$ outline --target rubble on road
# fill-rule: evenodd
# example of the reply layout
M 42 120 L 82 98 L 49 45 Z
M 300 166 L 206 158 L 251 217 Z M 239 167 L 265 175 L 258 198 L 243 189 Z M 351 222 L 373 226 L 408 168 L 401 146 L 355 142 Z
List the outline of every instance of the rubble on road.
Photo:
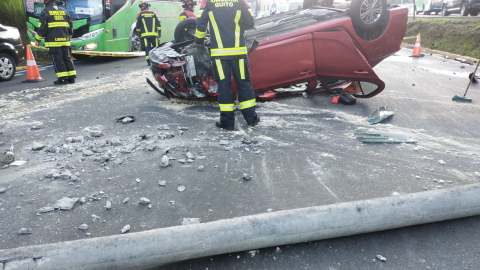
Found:
M 83 224 L 81 225 L 80 225 L 78 229 L 83 230 L 87 230 L 89 226 L 87 224 Z
M 130 224 L 129 226 L 128 224 L 124 226 L 121 231 L 122 234 L 127 233 L 129 230 L 130 232 L 131 227 L 130 229 Z
M 32 233 L 32 229 L 30 228 L 22 228 L 18 231 L 18 235 L 23 235 L 30 234 Z
M 33 142 L 32 145 L 32 150 L 37 151 L 38 151 L 44 148 L 45 146 L 45 144 L 37 142 Z
M 149 199 L 145 197 L 141 197 L 139 200 L 139 203 L 143 205 L 149 204 L 150 202 L 150 200 Z
M 417 143 L 417 141 L 410 138 L 410 136 L 406 134 L 387 132 L 371 130 L 364 130 L 358 129 L 354 131 L 354 133 L 358 140 L 364 143 Z
M 79 199 L 80 198 L 76 198 L 64 197 L 63 198 L 57 201 L 54 206 L 55 209 L 64 210 L 71 210 Z
M 383 121 L 388 118 L 392 117 L 394 114 L 394 112 L 393 111 L 389 111 L 387 110 L 387 106 L 382 106 L 375 110 L 367 119 L 367 120 L 370 124 L 374 124 L 379 123 Z
M 164 155 L 163 155 L 161 159 L 160 166 L 164 168 L 168 167 L 170 164 L 170 158 L 168 156 Z

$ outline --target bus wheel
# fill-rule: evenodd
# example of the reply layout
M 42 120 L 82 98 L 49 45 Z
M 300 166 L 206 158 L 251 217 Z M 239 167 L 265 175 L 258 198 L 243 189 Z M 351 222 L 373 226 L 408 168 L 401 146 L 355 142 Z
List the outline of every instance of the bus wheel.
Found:
M 139 35 L 136 31 L 133 31 L 131 38 L 131 51 L 136 52 L 142 51 L 141 40 L 140 36 Z

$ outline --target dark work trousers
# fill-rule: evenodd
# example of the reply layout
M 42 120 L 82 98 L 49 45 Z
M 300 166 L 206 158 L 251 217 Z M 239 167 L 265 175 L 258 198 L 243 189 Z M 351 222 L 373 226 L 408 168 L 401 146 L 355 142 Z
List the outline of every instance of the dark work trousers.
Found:
M 148 38 L 143 38 L 142 46 L 144 47 L 145 53 L 145 57 L 148 63 L 150 63 L 149 57 L 149 53 L 153 48 L 158 47 L 158 38 L 156 37 L 146 37 Z
M 76 73 L 75 69 L 74 64 L 71 57 L 71 48 L 67 46 L 62 46 L 60 47 L 50 47 L 48 52 L 52 55 L 54 70 L 55 68 L 56 75 L 59 80 L 65 80 L 72 79 L 76 78 Z
M 220 108 L 220 120 L 223 125 L 228 126 L 234 126 L 235 119 L 234 114 L 234 95 L 231 89 L 231 76 L 232 72 L 236 85 L 240 109 L 244 118 L 248 124 L 253 123 L 257 116 L 255 111 L 256 101 L 252 85 L 250 79 L 250 75 L 248 58 L 243 59 L 234 59 L 230 60 L 220 59 L 214 59 L 215 65 L 214 72 L 215 80 L 218 85 L 218 101 Z

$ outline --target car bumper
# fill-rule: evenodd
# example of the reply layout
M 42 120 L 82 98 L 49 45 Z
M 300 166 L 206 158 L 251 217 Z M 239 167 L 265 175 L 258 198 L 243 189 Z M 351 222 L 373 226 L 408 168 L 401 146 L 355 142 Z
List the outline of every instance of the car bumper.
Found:
M 23 44 L 21 44 L 13 46 L 15 47 L 15 51 L 17 56 L 18 62 L 23 61 L 25 58 L 25 48 Z

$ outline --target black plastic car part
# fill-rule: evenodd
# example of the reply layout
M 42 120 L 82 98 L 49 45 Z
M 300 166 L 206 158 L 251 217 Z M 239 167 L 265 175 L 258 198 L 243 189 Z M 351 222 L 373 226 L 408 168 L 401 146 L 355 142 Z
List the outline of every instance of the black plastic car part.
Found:
M 345 105 L 352 105 L 356 104 L 356 98 L 350 94 L 348 93 L 342 93 L 339 98 L 339 102 Z

